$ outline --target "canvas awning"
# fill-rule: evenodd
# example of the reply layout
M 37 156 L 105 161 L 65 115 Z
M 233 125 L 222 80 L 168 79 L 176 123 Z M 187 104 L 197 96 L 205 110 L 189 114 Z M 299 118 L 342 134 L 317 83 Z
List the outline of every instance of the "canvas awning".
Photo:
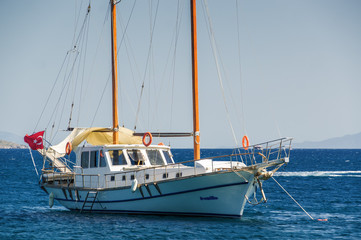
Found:
M 113 131 L 108 128 L 104 128 L 94 127 L 92 128 L 74 128 L 73 130 L 63 141 L 56 145 L 52 146 L 45 150 L 45 149 L 38 150 L 41 154 L 47 156 L 56 166 L 56 159 L 66 156 L 66 146 L 69 141 L 72 145 L 73 151 L 84 141 L 92 145 L 109 145 L 113 144 Z M 139 136 L 133 136 L 133 131 L 129 129 L 121 127 L 118 131 L 119 137 L 119 142 L 116 144 L 142 144 L 142 138 Z

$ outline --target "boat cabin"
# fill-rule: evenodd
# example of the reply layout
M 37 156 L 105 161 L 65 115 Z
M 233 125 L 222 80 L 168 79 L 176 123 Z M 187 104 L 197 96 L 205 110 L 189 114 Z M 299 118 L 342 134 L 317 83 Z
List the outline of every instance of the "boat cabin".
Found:
M 74 168 L 75 175 L 83 179 L 76 179 L 75 186 L 82 186 L 90 184 L 89 187 L 94 187 L 94 184 L 100 185 L 96 187 L 109 187 L 109 184 L 116 186 L 122 183 L 115 183 L 119 180 L 125 185 L 129 185 L 130 182 L 126 183 L 129 180 L 134 180 L 141 171 L 141 178 L 149 178 L 149 174 L 145 174 L 141 169 L 146 169 L 174 164 L 173 158 L 170 149 L 170 147 L 162 145 L 153 145 L 146 147 L 143 145 L 107 145 L 103 146 L 89 146 L 79 147 L 76 151 L 76 164 Z M 107 186 L 103 186 L 104 182 Z
M 108 146 L 94 146 L 80 147 L 77 149 L 76 168 L 75 172 L 84 174 L 88 173 L 113 172 L 123 171 L 129 169 L 145 167 L 168 165 L 174 163 L 169 147 L 165 146 L 153 146 L 147 147 L 140 145 L 110 145 Z

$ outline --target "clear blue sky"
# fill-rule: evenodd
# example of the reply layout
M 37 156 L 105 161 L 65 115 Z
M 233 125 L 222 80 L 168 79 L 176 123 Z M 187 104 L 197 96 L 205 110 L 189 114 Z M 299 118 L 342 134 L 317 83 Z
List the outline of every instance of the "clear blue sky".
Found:
M 321 140 L 361 132 L 361 0 L 312 0 L 292 1 L 282 0 L 238 1 L 240 30 L 242 89 L 239 76 L 236 1 L 209 0 L 208 5 L 217 42 L 225 72 L 223 79 L 227 96 L 227 102 L 232 122 L 239 140 L 246 132 L 253 143 L 269 140 L 283 136 L 293 136 L 297 142 Z M 66 53 L 72 46 L 76 17 L 82 22 L 88 1 L 73 0 L 51 1 L 40 0 L 28 1 L 2 0 L 0 6 L 0 130 L 14 133 L 22 136 L 33 131 Z M 180 6 L 182 16 L 176 62 L 173 105 L 171 110 L 172 58 L 174 51 L 172 43 L 177 11 L 177 1 L 160 0 L 154 33 L 152 53 L 145 80 L 145 87 L 138 127 L 139 131 L 192 131 L 191 112 L 189 34 L 187 1 L 182 0 Z M 127 33 L 127 39 L 120 49 L 119 71 L 121 90 L 120 120 L 129 128 L 133 129 L 140 88 L 145 70 L 150 36 L 150 19 L 154 19 L 158 1 L 138 0 Z M 198 1 L 198 19 L 201 143 L 202 147 L 231 147 L 235 145 L 227 120 L 209 39 L 205 24 L 203 1 Z M 83 99 L 81 106 L 82 119 L 74 121 L 81 126 L 88 126 L 91 122 L 109 73 L 109 18 L 105 19 L 108 0 L 92 1 L 86 74 L 84 81 L 92 81 L 84 86 L 89 92 Z M 94 126 L 111 126 L 110 93 L 106 89 L 106 95 L 101 103 L 101 107 L 95 120 Z M 117 7 L 124 26 L 131 11 L 133 0 L 123 0 Z M 48 109 L 36 130 L 43 130 L 52 111 Z M 191 146 L 191 139 L 171 142 L 173 147 Z M 70 109 L 67 104 L 64 113 L 64 123 L 59 129 L 66 128 Z M 243 115 L 240 101 L 239 92 L 243 92 Z M 120 26 L 118 38 L 122 38 L 122 31 Z

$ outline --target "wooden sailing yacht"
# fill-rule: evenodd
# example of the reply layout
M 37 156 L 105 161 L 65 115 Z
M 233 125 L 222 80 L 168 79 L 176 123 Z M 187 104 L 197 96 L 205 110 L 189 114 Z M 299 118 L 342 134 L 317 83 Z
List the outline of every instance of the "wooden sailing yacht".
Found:
M 42 141 L 43 135 L 36 134 L 25 137 L 25 141 L 34 149 L 38 150 L 50 164 L 50 168 L 42 168 L 40 186 L 49 196 L 51 207 L 55 200 L 67 208 L 75 211 L 144 214 L 186 215 L 209 216 L 240 217 L 247 202 L 254 203 L 251 199 L 258 187 L 262 194 L 262 202 L 266 201 L 261 182 L 271 177 L 279 167 L 288 162 L 291 139 L 285 138 L 259 144 L 262 148 L 249 146 L 248 138 L 244 137 L 243 148 L 228 156 L 217 156 L 210 158 L 202 159 L 200 155 L 200 148 L 198 96 L 196 5 L 196 0 L 190 0 L 192 39 L 192 82 L 193 104 L 193 133 L 138 133 L 119 126 L 117 101 L 118 85 L 117 75 L 116 0 L 111 0 L 112 74 L 113 124 L 112 128 L 74 128 L 71 132 L 63 141 L 56 145 L 43 148 Z M 179 136 L 192 136 L 194 145 L 194 160 L 175 163 L 170 147 L 162 144 L 158 145 L 152 145 L 152 137 L 176 137 Z M 66 158 L 73 150 L 76 155 L 76 161 L 74 166 L 70 166 Z M 228 160 L 216 160 L 222 157 Z

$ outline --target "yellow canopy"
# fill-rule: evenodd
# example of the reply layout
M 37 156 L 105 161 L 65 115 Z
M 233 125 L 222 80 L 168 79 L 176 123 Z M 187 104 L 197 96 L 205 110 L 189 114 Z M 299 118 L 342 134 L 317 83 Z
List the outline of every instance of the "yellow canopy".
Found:
M 75 128 L 63 141 L 56 145 L 50 147 L 48 150 L 49 154 L 50 152 L 56 157 L 60 157 L 65 156 L 67 143 L 70 142 L 74 150 L 85 140 L 92 145 L 109 145 L 113 144 L 113 131 L 108 128 L 99 128 L 93 127 L 95 128 Z M 118 144 L 142 144 L 142 138 L 138 136 L 133 136 L 134 131 L 121 127 L 118 131 L 119 136 L 119 140 Z
M 85 140 L 92 145 L 109 145 L 113 144 L 113 131 L 108 128 L 75 128 L 63 141 L 56 145 L 52 146 L 47 149 L 39 149 L 38 151 L 43 155 L 47 156 L 61 172 L 72 172 L 63 162 L 57 159 L 66 155 L 66 146 L 68 142 L 72 143 L 73 151 Z M 118 131 L 119 135 L 119 142 L 116 144 L 142 144 L 142 138 L 138 136 L 133 136 L 134 131 L 124 128 L 120 127 Z
M 113 131 L 112 131 L 107 128 L 88 128 L 76 136 L 75 137 L 71 142 L 72 142 L 73 148 L 76 148 L 79 144 L 85 140 L 90 144 L 93 145 L 108 145 L 113 144 Z M 142 138 L 138 136 L 133 136 L 134 131 L 124 128 L 119 128 L 118 132 L 119 136 L 119 142 L 116 144 L 142 144 Z

